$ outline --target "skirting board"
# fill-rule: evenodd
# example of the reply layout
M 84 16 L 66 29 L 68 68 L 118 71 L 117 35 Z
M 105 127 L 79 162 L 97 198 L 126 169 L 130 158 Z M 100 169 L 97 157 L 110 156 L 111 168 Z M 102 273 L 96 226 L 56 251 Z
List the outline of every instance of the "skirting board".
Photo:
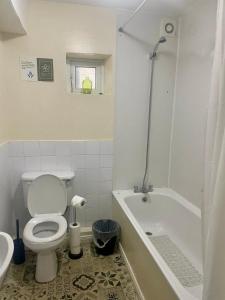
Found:
M 81 238 L 86 237 L 91 237 L 92 235 L 92 228 L 90 227 L 81 227 L 81 234 L 80 232 Z
M 120 251 L 123 257 L 127 267 L 131 276 L 137 291 L 138 295 L 139 296 L 141 300 L 146 300 L 143 294 L 136 278 L 131 265 L 125 253 L 125 251 L 124 251 L 122 246 L 120 242 L 119 245 Z

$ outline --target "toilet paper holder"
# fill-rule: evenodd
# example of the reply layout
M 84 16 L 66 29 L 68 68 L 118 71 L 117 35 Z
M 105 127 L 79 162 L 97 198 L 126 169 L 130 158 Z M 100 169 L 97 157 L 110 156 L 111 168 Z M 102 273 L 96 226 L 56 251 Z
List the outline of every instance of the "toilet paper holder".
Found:
M 83 255 L 83 251 L 81 247 L 80 246 L 80 224 L 81 223 L 77 222 L 77 216 L 76 209 L 78 208 L 82 208 L 87 202 L 87 200 L 80 196 L 76 195 L 72 198 L 71 202 L 71 206 L 73 210 L 73 221 L 69 226 L 69 236 L 70 236 L 69 240 L 70 246 L 69 257 L 72 259 L 78 259 L 82 257 Z

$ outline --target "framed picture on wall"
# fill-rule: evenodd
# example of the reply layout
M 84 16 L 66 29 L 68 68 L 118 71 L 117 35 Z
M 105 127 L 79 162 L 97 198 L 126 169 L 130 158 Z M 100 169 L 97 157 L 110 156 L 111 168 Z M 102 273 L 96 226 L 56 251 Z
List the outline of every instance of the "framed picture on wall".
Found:
M 53 63 L 53 59 L 45 58 L 37 58 L 37 62 L 38 76 L 38 81 L 54 81 L 54 74 Z

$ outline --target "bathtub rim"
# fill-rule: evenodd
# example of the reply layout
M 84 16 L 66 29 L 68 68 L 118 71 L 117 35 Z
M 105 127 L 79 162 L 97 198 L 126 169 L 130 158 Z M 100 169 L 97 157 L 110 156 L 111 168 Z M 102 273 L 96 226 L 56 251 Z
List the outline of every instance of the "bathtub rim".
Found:
M 145 246 L 148 250 L 168 282 L 175 293 L 179 299 L 186 300 L 201 300 L 194 296 L 189 292 L 185 289 L 170 269 L 156 249 L 151 241 L 146 235 L 133 214 L 124 200 L 131 196 L 140 196 L 144 194 L 140 193 L 134 193 L 133 190 L 114 190 L 112 193 L 114 198 L 119 204 L 127 216 L 134 228 L 137 233 L 141 238 Z M 171 189 L 167 188 L 154 188 L 153 192 L 148 193 L 151 195 L 160 195 L 164 196 L 169 197 L 176 201 L 190 211 L 199 218 L 201 218 L 201 212 L 199 208 L 195 206 L 180 195 Z
M 0 280 L 5 279 L 3 278 L 9 266 L 10 262 L 11 261 L 14 249 L 14 245 L 12 237 L 8 234 L 0 231 L 0 236 L 2 236 L 7 244 L 8 250 L 6 256 L 5 255 L 3 263 L 0 267 Z

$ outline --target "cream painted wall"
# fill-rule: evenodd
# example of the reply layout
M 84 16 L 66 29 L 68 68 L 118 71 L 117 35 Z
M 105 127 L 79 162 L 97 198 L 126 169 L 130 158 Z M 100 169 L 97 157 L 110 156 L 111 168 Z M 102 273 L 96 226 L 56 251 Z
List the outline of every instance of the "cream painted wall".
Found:
M 7 100 L 10 112 L 9 116 L 10 120 L 9 135 L 10 139 L 101 139 L 113 138 L 113 105 L 114 99 L 113 95 L 93 96 L 72 95 L 67 92 L 66 75 L 66 52 L 113 54 L 114 61 L 115 49 L 115 14 L 110 10 L 99 8 L 50 2 L 46 1 L 32 0 L 29 7 L 28 20 L 28 35 L 4 41 L 4 65 L 5 84 L 7 91 Z M 19 56 L 30 57 L 45 57 L 54 59 L 54 82 L 29 82 L 20 80 L 19 61 Z
M 215 37 L 216 1 L 206 0 L 198 1 L 181 19 L 181 23 L 178 62 L 174 119 L 174 125 L 172 147 L 172 154 L 170 178 L 170 186 L 187 199 L 196 205 L 201 206 L 203 186 L 204 162 L 204 142 L 206 119 L 206 110 L 208 102 L 211 74 L 211 70 Z
M 3 46 L 2 37 L 0 34 L 0 143 L 5 140 L 7 139 L 7 125 L 8 121 L 7 117 L 6 106 L 5 87 L 3 81 Z

